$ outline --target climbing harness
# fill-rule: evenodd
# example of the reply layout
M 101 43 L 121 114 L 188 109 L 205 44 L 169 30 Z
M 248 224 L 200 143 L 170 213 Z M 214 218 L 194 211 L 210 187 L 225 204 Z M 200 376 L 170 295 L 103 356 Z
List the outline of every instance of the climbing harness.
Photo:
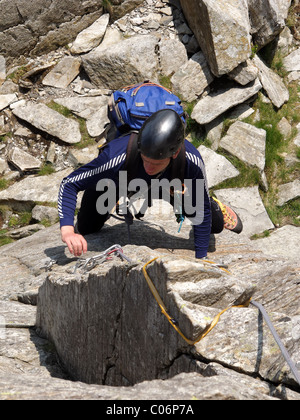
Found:
M 133 224 L 134 218 L 133 213 L 138 221 L 144 216 L 144 212 L 137 212 L 134 203 L 130 200 L 131 196 L 129 195 L 122 203 L 118 201 L 109 214 L 109 216 L 115 219 L 126 223 L 127 227 L 128 235 L 128 241 L 130 245 L 132 243 L 131 238 L 131 230 L 130 228 Z M 180 225 L 179 228 L 178 233 L 180 233 L 184 222 L 186 218 L 183 213 L 182 199 L 188 190 L 185 184 L 183 182 L 181 191 L 172 189 L 172 187 L 170 191 L 170 197 L 173 197 L 174 201 L 177 203 L 177 207 L 175 211 L 176 222 Z M 148 194 L 152 187 L 149 187 L 147 191 L 143 194 Z M 156 176 L 157 180 L 161 175 L 161 173 Z M 146 208 L 142 207 L 146 212 Z
M 271 332 L 294 376 L 300 386 L 300 374 L 295 364 L 291 359 L 288 353 L 276 331 L 265 309 L 262 304 L 258 303 L 251 298 L 250 300 L 241 305 L 234 305 L 227 308 L 222 311 L 215 317 L 211 323 L 200 335 L 196 340 L 191 340 L 186 337 L 182 332 L 178 326 L 178 322 L 172 317 L 168 314 L 167 309 L 162 300 L 159 294 L 147 272 L 147 267 L 152 263 L 158 259 L 158 257 L 151 260 L 144 265 L 143 269 L 143 273 L 149 287 L 162 312 L 172 326 L 177 332 L 188 344 L 193 346 L 198 343 L 206 337 L 215 327 L 218 323 L 222 315 L 229 310 L 235 308 L 247 308 L 251 304 L 256 307 L 260 311 L 266 322 Z M 226 269 L 225 271 L 230 274 Z

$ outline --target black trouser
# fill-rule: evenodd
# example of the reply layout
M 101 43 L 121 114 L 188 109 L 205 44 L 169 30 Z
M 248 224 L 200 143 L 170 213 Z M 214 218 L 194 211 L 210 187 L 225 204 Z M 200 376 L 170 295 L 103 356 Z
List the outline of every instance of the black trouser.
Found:
M 90 234 L 100 231 L 109 217 L 109 212 L 105 214 L 99 214 L 96 207 L 96 203 L 99 197 L 102 193 L 91 189 L 87 189 L 84 193 L 77 221 L 77 228 L 78 232 L 84 236 Z M 222 212 L 219 206 L 215 201 L 211 199 L 212 226 L 211 231 L 212 234 L 217 234 L 222 232 L 224 228 L 224 221 Z
M 212 221 L 212 225 L 211 234 L 217 234 L 221 233 L 224 229 L 224 219 L 222 211 L 218 204 L 212 199 L 210 199 L 211 207 Z

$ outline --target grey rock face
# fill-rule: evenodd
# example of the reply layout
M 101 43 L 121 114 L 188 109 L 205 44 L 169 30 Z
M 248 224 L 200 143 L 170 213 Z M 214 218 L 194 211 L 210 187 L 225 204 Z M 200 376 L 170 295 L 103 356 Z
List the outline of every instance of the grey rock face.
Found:
M 47 219 L 54 224 L 57 219 L 56 209 L 44 205 L 56 202 L 60 182 L 79 164 L 90 162 L 97 156 L 97 145 L 86 136 L 86 132 L 97 141 L 107 128 L 107 100 L 112 90 L 147 79 L 168 81 L 168 85 L 186 101 L 197 101 L 193 115 L 200 131 L 205 127 L 217 153 L 204 146 L 199 148 L 207 168 L 209 186 L 215 188 L 216 196 L 238 212 L 244 222 L 244 231 L 240 236 L 224 230 L 221 235 L 211 235 L 208 259 L 216 264 L 194 260 L 193 229 L 186 221 L 180 233 L 170 204 L 155 202 L 142 222 L 135 221 L 131 229 L 132 245 L 128 245 L 126 224 L 110 219 L 99 234 L 88 236 L 88 258 L 98 255 L 113 244 L 120 243 L 125 254 L 132 260 L 130 264 L 116 256 L 86 273 L 79 268 L 73 273 L 78 260 L 70 255 L 61 241 L 58 224 L 50 228 L 34 224 L 6 232 L 16 241 L 0 248 L 0 399 L 137 399 L 178 400 L 248 399 L 253 400 L 299 399 L 300 391 L 268 329 L 253 306 L 233 308 L 222 314 L 216 327 L 202 340 L 193 346 L 185 341 L 172 326 L 179 327 L 188 340 L 195 341 L 219 313 L 232 305 L 248 303 L 250 296 L 264 305 L 293 360 L 299 369 L 299 228 L 291 225 L 275 229 L 262 200 L 258 185 L 248 188 L 220 189 L 218 183 L 239 175 L 237 169 L 217 150 L 220 145 L 247 164 L 259 167 L 262 176 L 265 163 L 265 132 L 243 122 L 233 123 L 228 131 L 224 119 L 243 119 L 254 113 L 253 100 L 263 87 L 268 102 L 279 108 L 288 99 L 286 86 L 258 57 L 251 57 L 250 39 L 260 48 L 276 36 L 284 24 L 290 0 L 253 2 L 232 0 L 225 2 L 206 0 L 184 1 L 185 20 L 179 1 L 111 0 L 112 17 L 109 23 L 98 1 L 55 1 L 19 2 L 2 0 L 0 7 L 0 173 L 8 182 L 19 181 L 0 192 L 1 215 L 33 210 L 31 223 Z M 144 264 L 154 257 L 159 257 L 147 270 L 173 321 L 172 325 L 163 314 L 150 290 L 143 273 Z M 292 72 L 286 80 L 297 82 L 297 46 L 290 42 L 284 45 L 286 70 Z M 298 196 L 298 184 L 293 178 L 278 187 L 278 205 Z M 52 174 L 47 176 L 28 176 L 23 170 L 36 170 L 40 163 L 26 160 L 30 156 L 51 165 Z M 299 136 L 291 140 L 292 121 L 283 121 L 279 128 L 285 132 L 285 140 L 299 145 Z M 54 103 L 69 109 L 76 117 L 67 118 L 45 106 Z M 11 59 L 24 54 L 24 66 L 12 68 Z M 259 234 L 260 240 L 250 240 L 253 234 Z M 54 50 L 45 56 L 35 55 Z M 73 121 L 80 117 L 80 126 Z M 16 151 L 22 150 L 22 160 Z
M 265 305 L 280 335 L 288 346 L 293 360 L 298 360 L 297 330 L 299 321 L 298 290 L 293 278 L 297 262 L 281 257 L 264 256 L 266 245 L 262 247 L 244 237 L 238 238 L 227 232 L 217 238 L 217 250 L 209 254 L 209 259 L 228 263 L 231 275 L 209 264 L 193 260 L 192 242 L 190 238 L 190 227 L 185 226 L 181 236 L 176 238 L 173 221 L 168 217 L 158 219 L 149 213 L 142 225 L 136 221 L 132 228 L 132 237 L 136 245 L 126 245 L 126 227 L 120 222 L 111 220 L 100 235 L 91 235 L 88 239 L 90 257 L 120 240 L 124 253 L 137 263 L 130 266 L 118 258 L 97 267 L 87 275 L 79 270 L 72 274 L 76 262 L 65 253 L 65 248 L 61 244 L 57 225 L 2 248 L 2 286 L 2 300 L 6 305 L 4 321 L 18 323 L 21 328 L 13 330 L 5 327 L 6 338 L 16 340 L 23 350 L 18 360 L 31 360 L 21 375 L 9 358 L 8 347 L 2 347 L 0 362 L 5 373 L 0 378 L 3 391 L 18 390 L 20 398 L 64 398 L 66 391 L 78 398 L 128 398 L 150 398 L 169 399 L 170 385 L 175 397 L 189 398 L 190 394 L 197 396 L 200 391 L 203 399 L 214 399 L 220 393 L 218 398 L 225 399 L 230 396 L 236 399 L 246 398 L 246 391 L 240 383 L 247 384 L 248 399 L 271 399 L 270 386 L 263 381 L 258 382 L 250 376 L 258 374 L 274 383 L 274 388 L 281 382 L 296 385 L 268 331 L 258 323 L 257 311 L 252 308 L 232 309 L 222 316 L 217 327 L 203 340 L 194 346 L 189 346 L 177 333 L 163 315 L 148 286 L 141 270 L 145 263 L 157 255 L 160 259 L 148 267 L 148 272 L 166 306 L 187 338 L 195 339 L 219 311 L 232 304 L 245 302 L 254 292 L 254 298 Z M 35 350 L 27 344 L 27 327 L 35 325 L 35 307 L 27 306 L 28 319 L 20 312 L 26 301 L 33 298 L 38 293 L 37 325 L 56 346 L 57 353 L 72 377 L 100 385 L 87 385 L 49 378 L 50 365 L 43 369 L 34 362 Z M 43 355 L 61 379 L 66 377 L 53 362 L 54 353 L 42 351 Z M 155 380 L 138 385 L 131 384 L 156 377 L 163 379 L 172 378 L 165 382 Z M 7 299 L 13 295 L 21 302 L 14 306 Z M 287 389 L 288 398 L 297 400 L 298 394 Z M 279 240 L 274 240 L 271 254 L 280 248 Z M 106 387 L 102 384 L 126 385 L 126 388 Z M 186 372 L 179 377 L 184 387 L 179 387 L 176 375 Z M 43 378 L 42 384 L 37 389 L 36 378 Z M 156 249 L 143 246 L 151 243 Z M 291 293 L 296 299 L 287 299 Z M 278 387 L 277 398 L 282 397 Z M 47 265 L 51 271 L 45 273 Z M 147 386 L 148 394 L 143 393 Z
M 38 2 L 29 3 L 25 1 L 12 1 L 2 0 L 0 7 L 0 31 L 1 47 L 0 51 L 8 57 L 15 57 L 19 55 L 32 50 L 41 52 L 47 51 L 70 42 L 80 31 L 94 22 L 102 13 L 102 8 L 99 9 L 99 3 L 95 0 L 87 3 L 80 1 L 54 1 L 42 0 Z

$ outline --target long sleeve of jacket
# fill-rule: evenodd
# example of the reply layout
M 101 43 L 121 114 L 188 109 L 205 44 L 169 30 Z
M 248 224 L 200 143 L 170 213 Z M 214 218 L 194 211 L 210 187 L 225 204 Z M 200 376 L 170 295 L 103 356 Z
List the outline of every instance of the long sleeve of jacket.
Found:
M 77 197 L 79 192 L 90 188 L 94 188 L 101 179 L 110 179 L 116 183 L 118 182 L 118 174 L 120 169 L 124 164 L 126 157 L 126 142 L 120 141 L 115 144 L 113 148 L 109 147 L 105 148 L 101 154 L 94 160 L 88 164 L 83 166 L 75 171 L 63 180 L 59 189 L 58 202 L 58 209 L 60 221 L 60 226 L 74 226 L 74 219 L 77 201 Z

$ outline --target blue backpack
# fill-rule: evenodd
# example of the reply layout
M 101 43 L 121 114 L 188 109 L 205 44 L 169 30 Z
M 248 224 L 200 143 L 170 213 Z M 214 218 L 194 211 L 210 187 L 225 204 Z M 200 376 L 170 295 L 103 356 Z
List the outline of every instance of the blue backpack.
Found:
M 183 122 L 186 123 L 186 115 L 181 105 L 181 100 L 168 89 L 158 84 L 146 81 L 142 83 L 125 87 L 123 89 L 115 91 L 111 96 L 109 103 L 109 117 L 111 122 L 115 127 L 117 131 L 113 135 L 115 138 L 130 132 L 138 132 L 149 117 L 154 113 L 163 109 L 171 109 L 177 112 L 182 119 Z

